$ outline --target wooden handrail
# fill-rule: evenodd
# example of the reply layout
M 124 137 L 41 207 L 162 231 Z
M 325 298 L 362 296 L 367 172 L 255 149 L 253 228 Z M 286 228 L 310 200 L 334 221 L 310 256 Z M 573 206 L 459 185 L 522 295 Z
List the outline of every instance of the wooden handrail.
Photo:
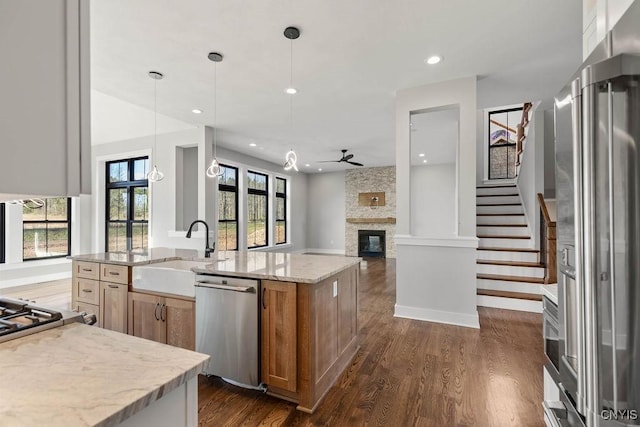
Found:
M 545 268 L 545 283 L 557 283 L 556 247 L 556 221 L 552 221 L 544 197 L 541 193 L 537 193 L 537 199 L 540 206 L 541 219 L 540 236 L 540 248 L 541 262 Z
M 545 202 L 544 197 L 541 193 L 537 193 L 537 197 L 539 205 L 540 205 L 541 211 L 544 217 L 544 219 L 547 224 L 554 223 L 556 222 L 552 221 L 548 212 L 548 209 Z
M 509 131 L 509 132 L 516 133 L 516 130 L 505 125 L 492 119 L 490 119 L 490 123 Z

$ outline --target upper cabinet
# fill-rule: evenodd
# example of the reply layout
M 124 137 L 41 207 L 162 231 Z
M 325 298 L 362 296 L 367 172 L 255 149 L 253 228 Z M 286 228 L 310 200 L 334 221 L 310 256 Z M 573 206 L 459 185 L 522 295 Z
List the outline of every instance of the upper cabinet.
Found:
M 4 1 L 0 2 L 0 55 L 2 59 L 0 85 L 0 145 L 4 154 L 0 157 L 0 200 L 14 199 L 20 196 L 73 196 L 90 193 L 91 168 L 90 157 L 90 69 L 89 46 L 89 2 L 80 0 L 32 0 Z
M 583 59 L 586 59 L 600 42 L 605 38 L 607 32 L 611 31 L 620 18 L 633 2 L 633 0 L 583 0 Z

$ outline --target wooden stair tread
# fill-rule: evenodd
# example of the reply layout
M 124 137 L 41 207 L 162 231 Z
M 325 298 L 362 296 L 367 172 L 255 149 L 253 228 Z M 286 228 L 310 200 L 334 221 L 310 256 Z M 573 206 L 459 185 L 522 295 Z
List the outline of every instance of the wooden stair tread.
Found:
M 540 278 L 519 276 L 493 275 L 495 274 L 477 274 L 477 279 L 495 280 L 500 281 L 521 282 L 535 284 L 544 284 L 544 278 Z
M 479 186 L 475 187 L 478 189 L 489 188 L 516 188 L 516 185 L 514 184 L 508 184 L 506 185 L 489 185 Z
M 519 194 L 498 194 L 482 195 L 478 195 L 477 193 L 476 197 L 508 197 L 519 196 Z
M 478 247 L 477 250 L 494 251 L 515 252 L 524 252 L 537 253 L 540 251 L 536 249 L 522 248 L 513 248 L 491 247 Z
M 476 264 L 491 265 L 511 266 L 518 267 L 535 267 L 542 268 L 545 266 L 538 262 L 513 261 L 508 261 L 488 260 L 478 259 Z
M 475 206 L 521 206 L 521 203 L 517 202 L 519 203 L 502 203 L 484 204 L 478 204 Z
M 505 298 L 520 299 L 534 301 L 542 301 L 542 296 L 537 294 L 523 293 L 518 292 L 500 291 L 493 290 L 477 289 L 477 295 L 499 297 Z
M 530 236 L 515 236 L 495 235 L 477 235 L 478 238 L 485 238 L 485 239 L 489 238 L 493 239 L 497 238 L 502 239 L 520 239 L 524 240 L 526 239 L 530 239 Z
M 524 213 L 477 213 L 476 216 L 524 216 Z
M 527 227 L 527 224 L 477 224 L 477 227 Z

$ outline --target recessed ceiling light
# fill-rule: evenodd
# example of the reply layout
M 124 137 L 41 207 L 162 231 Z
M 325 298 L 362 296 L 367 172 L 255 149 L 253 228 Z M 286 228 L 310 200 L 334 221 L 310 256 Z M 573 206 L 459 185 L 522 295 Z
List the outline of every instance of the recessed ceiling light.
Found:
M 427 162 L 426 158 L 424 161 L 423 159 L 423 163 L 427 163 Z
M 437 55 L 434 55 L 425 60 L 425 62 L 429 65 L 433 65 L 437 64 L 442 61 L 442 57 Z
M 426 155 L 424 153 L 420 153 L 419 156 L 419 157 L 423 157 Z
M 297 93 L 297 89 L 293 87 L 288 87 L 290 88 L 286 88 L 285 91 L 286 93 L 292 95 Z
M 318 168 L 318 171 L 322 171 L 322 168 Z
M 203 111 L 199 109 L 194 109 L 193 108 L 192 113 L 197 114 L 201 114 Z
M 305 167 L 310 167 L 310 164 L 306 163 L 308 164 L 305 164 Z
M 249 146 L 251 147 L 255 147 L 258 145 L 255 143 L 250 143 Z

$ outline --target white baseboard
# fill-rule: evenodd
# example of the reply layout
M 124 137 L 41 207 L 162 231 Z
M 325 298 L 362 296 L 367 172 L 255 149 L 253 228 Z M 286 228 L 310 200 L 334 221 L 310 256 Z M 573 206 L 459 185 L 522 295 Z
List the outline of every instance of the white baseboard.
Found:
M 66 272 L 63 272 L 46 274 L 19 278 L 8 280 L 4 280 L 0 281 L 0 289 L 10 288 L 39 283 L 71 278 L 72 276 L 71 270 Z
M 345 250 L 335 249 L 326 249 L 312 248 L 308 248 L 298 253 L 315 253 L 322 254 L 341 255 L 345 255 Z
M 404 306 L 395 304 L 394 317 L 406 318 L 410 319 L 448 324 L 479 329 L 479 318 L 477 312 L 474 314 L 469 314 L 428 309 L 417 307 Z
M 542 313 L 542 301 L 535 301 L 512 298 L 497 297 L 484 295 L 477 295 L 477 305 L 479 306 L 505 309 L 538 313 Z

